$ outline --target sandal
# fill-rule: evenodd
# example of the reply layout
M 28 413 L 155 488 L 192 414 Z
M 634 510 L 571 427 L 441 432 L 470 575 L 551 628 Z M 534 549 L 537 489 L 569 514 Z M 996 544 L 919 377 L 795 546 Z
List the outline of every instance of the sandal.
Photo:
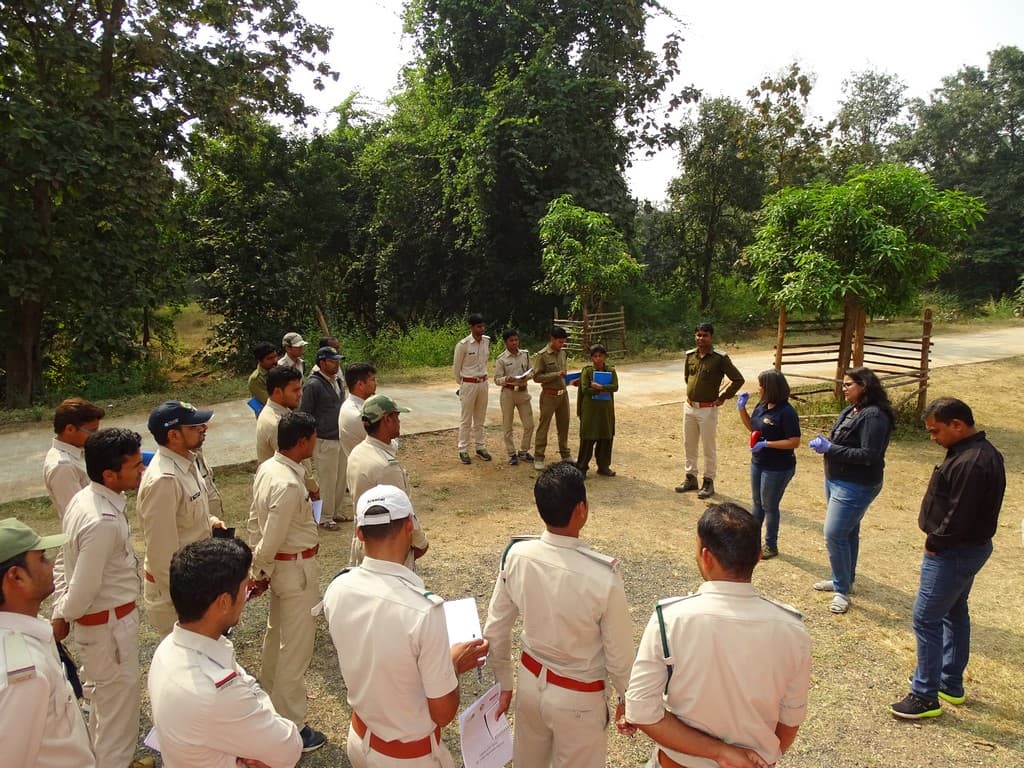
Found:
M 319 523 L 319 527 L 325 530 L 332 531 L 338 530 L 338 525 L 332 519 Z

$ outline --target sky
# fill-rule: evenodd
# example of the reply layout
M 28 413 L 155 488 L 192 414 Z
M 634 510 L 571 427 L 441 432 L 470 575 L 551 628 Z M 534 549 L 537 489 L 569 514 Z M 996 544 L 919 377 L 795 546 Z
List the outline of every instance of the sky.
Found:
M 679 86 L 693 84 L 709 97 L 728 96 L 744 101 L 746 91 L 767 74 L 776 73 L 797 60 L 802 70 L 817 75 L 810 105 L 812 114 L 831 119 L 842 96 L 842 82 L 853 73 L 871 68 L 897 75 L 908 85 L 907 96 L 927 98 L 943 79 L 966 65 L 986 67 L 989 51 L 1008 44 L 1024 48 L 1024 4 L 1019 0 L 869 0 L 839 3 L 832 0 L 661 0 L 684 26 Z M 295 85 L 313 105 L 325 112 L 356 90 L 362 95 L 361 107 L 383 114 L 388 93 L 396 86 L 399 69 L 416 54 L 410 41 L 402 36 L 401 0 L 299 0 L 300 11 L 311 21 L 330 27 L 334 33 L 328 61 L 341 76 L 321 93 L 313 90 L 308 80 L 297 76 Z M 650 159 L 637 156 L 627 174 L 633 194 L 640 199 L 663 200 L 668 182 L 678 173 L 676 154 L 667 150 Z M 660 18 L 649 24 L 647 47 L 657 50 L 672 24 Z

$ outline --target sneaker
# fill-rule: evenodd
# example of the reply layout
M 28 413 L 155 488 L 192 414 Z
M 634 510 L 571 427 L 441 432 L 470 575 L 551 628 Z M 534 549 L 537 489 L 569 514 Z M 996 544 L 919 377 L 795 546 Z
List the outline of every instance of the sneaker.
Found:
M 813 588 L 814 590 L 824 592 L 833 592 L 835 591 L 833 582 L 830 580 L 825 580 L 814 583 Z
M 491 461 L 492 457 L 486 449 L 481 448 L 476 450 L 476 455 L 485 461 Z
M 955 696 L 947 692 L 940 689 L 937 693 L 939 699 L 948 703 L 959 706 L 964 704 L 966 700 L 965 693 L 959 696 Z M 913 674 L 908 676 L 908 683 L 913 683 Z
M 675 487 L 675 492 L 680 493 L 698 490 L 698 484 L 696 475 L 687 474 L 683 483 Z
M 313 729 L 306 723 L 300 731 L 300 735 L 302 742 L 302 752 L 307 753 L 315 751 L 323 747 L 327 742 L 326 736 L 322 733 Z
M 534 462 L 534 456 L 527 451 L 520 451 L 517 456 L 522 460 L 528 462 Z
M 840 593 L 835 593 L 829 609 L 833 614 L 844 614 L 849 610 L 850 602 L 848 597 Z
M 777 548 L 766 545 L 762 546 L 761 554 L 762 560 L 770 559 L 778 556 L 779 552 L 778 552 Z
M 545 469 L 545 463 L 541 460 L 534 460 L 534 470 L 541 471 Z
M 902 719 L 913 720 L 940 716 L 942 712 L 941 705 L 937 699 L 928 699 L 911 692 L 902 700 L 890 706 L 889 710 L 892 715 Z
M 705 477 L 703 481 L 703 484 L 697 495 L 698 499 L 707 499 L 711 497 L 715 494 L 715 491 L 713 479 Z
M 515 454 L 511 454 L 509 457 L 508 464 L 514 466 L 519 464 L 519 457 Z
M 460 452 L 459 455 L 460 462 L 468 466 L 471 462 L 468 452 Z

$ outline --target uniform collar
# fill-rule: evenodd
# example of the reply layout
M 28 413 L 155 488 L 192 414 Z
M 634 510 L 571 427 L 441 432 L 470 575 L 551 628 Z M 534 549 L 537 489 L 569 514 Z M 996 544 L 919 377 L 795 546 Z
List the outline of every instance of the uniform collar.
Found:
M 52 446 L 54 449 L 71 457 L 77 461 L 81 461 L 83 456 L 83 449 L 60 440 L 56 436 L 52 440 Z
M 758 597 L 751 582 L 736 582 L 715 580 L 713 581 L 704 581 L 696 591 L 700 594 L 718 594 L 741 597 Z
M 362 407 L 366 400 L 355 395 L 350 392 L 348 395 L 347 401 L 351 402 L 354 405 L 361 411 Z
M 195 461 L 195 456 L 191 451 L 188 459 L 164 446 L 158 446 L 157 453 L 166 458 L 170 459 L 175 465 L 178 468 L 184 472 L 189 472 Z
M 89 486 L 95 494 L 107 500 L 114 508 L 118 512 L 123 513 L 126 507 L 127 499 L 123 493 L 112 491 L 103 484 L 91 481 Z
M 392 443 L 388 442 L 384 442 L 374 436 L 367 434 L 366 441 L 378 448 L 385 451 L 391 456 L 395 456 L 395 452 Z
M 23 614 L 5 610 L 0 610 L 0 628 L 11 630 L 22 634 L 31 636 L 45 643 L 54 643 L 52 627 L 50 623 L 36 616 L 28 616 Z
M 586 542 L 577 537 L 572 537 L 554 534 L 546 530 L 541 535 L 541 540 L 546 543 L 558 547 L 576 549 L 586 546 Z
M 273 458 L 277 461 L 290 469 L 291 471 L 304 480 L 305 476 L 305 470 L 303 466 L 289 458 L 289 457 L 277 451 L 275 453 Z
M 415 573 L 401 564 L 365 556 L 360 566 L 361 568 L 380 575 L 390 576 L 402 579 L 408 582 L 418 589 L 425 589 L 424 581 Z
M 269 398 L 266 405 L 274 412 L 283 417 L 287 415 L 292 412 L 292 411 L 284 406 L 277 403 Z
M 176 622 L 172 631 L 172 639 L 176 645 L 202 653 L 223 667 L 230 668 L 234 666 L 234 651 L 232 642 L 223 636 L 216 640 L 183 628 Z

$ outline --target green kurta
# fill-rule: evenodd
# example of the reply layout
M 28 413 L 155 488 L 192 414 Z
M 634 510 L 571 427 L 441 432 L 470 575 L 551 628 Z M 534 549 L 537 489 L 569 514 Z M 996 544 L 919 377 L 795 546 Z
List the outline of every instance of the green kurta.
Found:
M 605 371 L 611 373 L 612 381 L 610 385 L 605 385 L 601 391 L 591 387 L 594 371 L 594 365 L 587 365 L 581 370 L 579 389 L 577 400 L 577 413 L 580 419 L 580 440 L 599 440 L 612 438 L 615 433 L 614 393 L 618 388 L 617 374 L 614 367 L 606 364 Z M 610 393 L 612 399 L 595 401 L 594 396 L 603 393 Z

